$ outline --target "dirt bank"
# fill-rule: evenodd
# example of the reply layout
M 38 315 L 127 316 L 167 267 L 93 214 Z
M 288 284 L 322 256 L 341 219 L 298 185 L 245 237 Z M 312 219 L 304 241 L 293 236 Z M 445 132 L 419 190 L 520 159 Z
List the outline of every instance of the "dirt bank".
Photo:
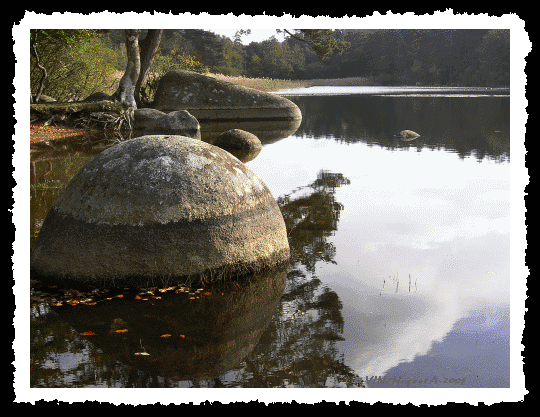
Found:
M 32 144 L 42 142 L 46 142 L 50 140 L 55 140 L 76 136 L 87 134 L 96 131 L 92 129 L 88 129 L 67 127 L 51 126 L 47 126 L 43 123 L 38 123 L 30 125 L 30 143 Z

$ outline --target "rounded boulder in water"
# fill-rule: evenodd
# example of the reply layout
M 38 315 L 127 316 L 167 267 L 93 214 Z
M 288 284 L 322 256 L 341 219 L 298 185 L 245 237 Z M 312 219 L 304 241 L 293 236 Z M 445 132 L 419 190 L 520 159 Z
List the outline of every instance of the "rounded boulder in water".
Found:
M 405 141 L 410 141 L 416 139 L 421 136 L 419 134 L 413 131 L 409 130 L 404 130 L 400 132 L 395 136 L 401 137 L 400 138 Z
M 219 147 L 228 151 L 233 150 L 260 150 L 262 147 L 261 141 L 253 134 L 249 132 L 239 129 L 231 129 L 221 133 L 217 138 L 214 143 L 214 145 Z
M 285 224 L 277 203 L 262 180 L 237 159 L 224 150 L 201 141 L 180 136 L 151 135 L 122 142 L 100 153 L 76 174 L 50 210 L 31 251 L 31 275 L 36 279 L 89 287 L 131 286 L 154 284 L 185 276 L 197 276 L 210 280 L 263 269 L 286 261 L 290 255 Z
M 254 134 L 240 129 L 231 129 L 220 134 L 216 139 L 213 144 L 227 151 L 244 163 L 254 159 L 262 151 L 262 143 Z

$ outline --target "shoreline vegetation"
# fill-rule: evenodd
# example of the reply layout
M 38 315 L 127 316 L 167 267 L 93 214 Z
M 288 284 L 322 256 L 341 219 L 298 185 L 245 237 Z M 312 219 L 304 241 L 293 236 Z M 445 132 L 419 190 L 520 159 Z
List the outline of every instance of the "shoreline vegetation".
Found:
M 299 80 L 262 78 L 252 78 L 241 76 L 229 76 L 220 74 L 208 73 L 207 75 L 216 79 L 267 92 L 275 92 L 279 90 L 317 86 L 370 86 L 381 85 L 375 77 L 356 77 L 323 79 Z M 30 135 L 30 140 L 31 144 L 53 140 L 86 133 L 97 129 L 82 128 L 67 126 L 58 118 L 51 123 L 44 123 L 43 121 L 31 122 Z M 115 91 L 117 83 L 113 83 L 110 88 L 106 93 L 111 94 Z M 93 105 L 90 103 L 81 103 L 81 105 Z M 78 105 L 78 103 L 69 103 L 72 105 Z M 122 75 L 120 72 L 115 75 Z
M 333 87 L 342 86 L 374 86 L 401 86 L 401 84 L 396 85 L 385 81 L 384 77 L 368 76 L 364 77 L 326 78 L 304 80 L 284 79 L 260 78 L 251 78 L 240 76 L 230 76 L 219 74 L 208 73 L 207 75 L 223 81 L 226 81 L 244 86 L 261 90 L 267 92 L 273 92 L 284 89 L 300 88 L 304 87 L 325 86 Z M 453 84 L 451 85 L 425 84 L 418 83 L 411 86 L 434 87 L 471 87 L 469 86 Z M 507 88 L 510 86 L 504 86 L 494 85 L 493 88 L 498 88 L 500 87 Z
M 374 77 L 353 77 L 341 78 L 323 79 L 301 80 L 282 79 L 262 78 L 251 78 L 239 76 L 228 76 L 220 74 L 207 74 L 207 75 L 221 80 L 267 92 L 272 92 L 284 89 L 300 88 L 304 87 L 321 86 L 363 86 L 378 85 L 375 81 Z
M 289 80 L 266 78 L 251 78 L 240 76 L 229 76 L 218 74 L 208 73 L 207 75 L 216 79 L 267 92 L 273 92 L 284 89 L 307 87 L 314 85 L 347 85 L 345 84 L 337 84 L 338 79 L 332 80 L 315 80 L 311 81 L 299 80 Z M 35 144 L 43 142 L 81 135 L 86 133 L 90 133 L 93 129 L 69 126 L 62 122 L 63 117 L 56 117 L 48 123 L 41 120 L 31 121 L 30 132 L 30 143 Z M 116 79 L 105 92 L 111 94 L 115 91 L 122 72 L 117 72 L 114 77 Z M 85 106 L 92 106 L 92 103 L 69 103 L 67 108 Z M 359 76 L 354 79 L 357 84 L 348 84 L 351 85 L 360 85 L 363 79 Z M 40 108 L 43 103 L 31 105 Z M 324 81 L 326 84 L 319 84 Z M 43 108 L 48 107 L 46 104 Z M 345 80 L 353 80 L 352 78 Z

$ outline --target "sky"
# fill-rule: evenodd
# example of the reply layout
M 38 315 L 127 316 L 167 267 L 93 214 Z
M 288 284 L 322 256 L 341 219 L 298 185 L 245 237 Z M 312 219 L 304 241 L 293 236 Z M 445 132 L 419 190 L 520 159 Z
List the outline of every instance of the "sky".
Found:
M 277 34 L 275 29 L 251 29 L 251 35 L 242 35 L 242 42 L 245 46 L 252 42 L 260 42 L 268 39 L 274 35 L 280 41 L 284 40 L 282 34 Z M 207 29 L 217 34 L 227 36 L 232 40 L 237 30 L 241 29 L 239 28 L 237 29 Z

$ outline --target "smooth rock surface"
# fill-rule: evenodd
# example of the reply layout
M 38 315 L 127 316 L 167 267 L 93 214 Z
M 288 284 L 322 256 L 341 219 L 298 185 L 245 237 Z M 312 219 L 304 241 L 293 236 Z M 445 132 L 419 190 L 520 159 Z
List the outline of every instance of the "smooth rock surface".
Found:
M 100 153 L 77 173 L 57 200 L 47 216 L 31 251 L 31 273 L 34 278 L 73 286 L 98 287 L 146 285 L 157 280 L 165 282 L 185 276 L 201 276 L 209 280 L 262 269 L 286 261 L 290 255 L 285 225 L 279 207 L 264 182 L 241 162 L 222 149 L 197 140 L 179 136 L 154 135 L 141 137 L 122 142 Z
M 214 142 L 214 145 L 228 151 L 231 150 L 252 150 L 261 149 L 262 147 L 261 141 L 253 134 L 249 132 L 239 129 L 230 129 L 230 130 L 223 132 L 218 136 Z
M 162 77 L 157 89 L 152 107 L 162 111 L 187 110 L 200 121 L 213 120 L 288 120 L 301 119 L 301 110 L 292 102 L 283 97 L 238 85 L 193 72 L 180 70 L 175 70 L 169 72 Z
M 254 134 L 240 129 L 231 129 L 221 133 L 215 140 L 213 144 L 230 153 L 244 163 L 252 160 L 258 156 L 262 149 L 262 143 Z

